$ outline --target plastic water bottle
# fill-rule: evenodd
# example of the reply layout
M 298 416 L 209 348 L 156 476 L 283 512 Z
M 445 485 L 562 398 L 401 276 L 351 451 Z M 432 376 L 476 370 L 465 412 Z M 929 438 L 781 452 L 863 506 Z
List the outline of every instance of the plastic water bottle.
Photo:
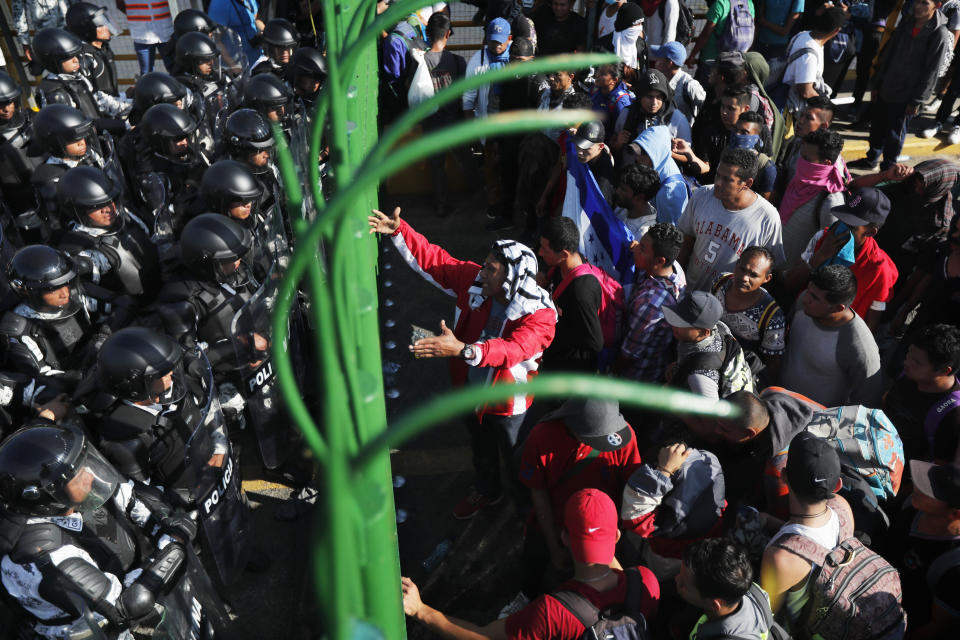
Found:
M 422 565 L 425 570 L 430 571 L 437 567 L 450 551 L 452 544 L 448 538 L 439 543 L 429 555 L 423 560 Z

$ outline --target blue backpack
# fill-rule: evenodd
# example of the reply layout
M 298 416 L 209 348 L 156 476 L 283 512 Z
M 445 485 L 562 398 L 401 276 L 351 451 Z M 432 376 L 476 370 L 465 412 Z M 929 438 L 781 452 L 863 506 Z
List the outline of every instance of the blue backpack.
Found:
M 718 39 L 719 52 L 736 51 L 747 52 L 753 44 L 755 33 L 755 24 L 753 16 L 748 5 L 748 0 L 731 0 L 730 12 L 723 32 Z

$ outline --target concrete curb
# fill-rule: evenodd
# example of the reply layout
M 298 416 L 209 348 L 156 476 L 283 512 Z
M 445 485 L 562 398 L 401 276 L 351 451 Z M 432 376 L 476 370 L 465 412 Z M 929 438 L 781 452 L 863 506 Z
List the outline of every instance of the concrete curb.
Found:
M 911 135 L 906 138 L 901 154 L 913 157 L 918 157 L 940 155 L 948 155 L 955 156 L 960 155 L 960 145 L 950 145 L 945 139 L 938 137 L 924 139 Z M 864 139 L 854 139 L 846 138 L 842 154 L 845 161 L 851 161 L 865 157 L 869 147 L 868 141 Z

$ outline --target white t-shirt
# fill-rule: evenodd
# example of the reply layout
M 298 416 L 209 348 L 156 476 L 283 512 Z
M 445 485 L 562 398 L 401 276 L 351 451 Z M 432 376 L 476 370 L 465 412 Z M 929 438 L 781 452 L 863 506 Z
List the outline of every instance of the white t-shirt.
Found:
M 633 235 L 635 240 L 639 241 L 648 230 L 652 226 L 657 223 L 657 213 L 655 208 L 648 203 L 649 213 L 636 218 L 632 218 L 628 217 L 628 210 L 621 207 L 616 208 L 614 212 L 623 223 L 629 232 Z
M 600 17 L 598 21 L 598 37 L 603 37 L 613 33 L 615 29 L 615 23 L 618 12 L 614 12 L 612 16 L 608 16 L 606 12 L 606 7 L 604 6 L 600 13 Z
M 819 42 L 812 38 L 809 31 L 805 31 L 798 34 L 792 41 L 788 49 L 787 58 L 804 48 L 809 50 L 793 62 L 784 70 L 783 82 L 788 85 L 811 83 L 817 84 L 822 78 L 824 67 L 824 56 L 823 47 Z
M 714 194 L 713 184 L 694 191 L 680 220 L 678 226 L 685 236 L 694 238 L 694 245 L 687 268 L 687 286 L 690 291 L 696 290 L 709 291 L 713 284 L 722 273 L 732 271 L 740 255 L 747 247 L 756 245 L 765 247 L 772 252 L 777 266 L 782 265 L 784 261 L 780 219 L 777 209 L 758 194 L 755 201 L 744 209 L 733 211 L 726 209 Z
M 679 0 L 665 0 L 651 15 L 645 19 L 645 37 L 649 46 L 658 46 L 670 41 L 676 40 L 676 30 L 680 12 L 679 5 Z M 661 6 L 663 13 L 663 19 L 661 19 Z

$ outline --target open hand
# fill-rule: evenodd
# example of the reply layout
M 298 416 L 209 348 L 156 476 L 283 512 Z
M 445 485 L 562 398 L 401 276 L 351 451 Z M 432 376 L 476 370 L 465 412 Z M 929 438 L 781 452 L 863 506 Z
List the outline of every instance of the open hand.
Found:
M 658 469 L 670 477 L 681 468 L 684 462 L 690 454 L 691 450 L 682 443 L 676 443 L 669 446 L 663 447 L 658 454 L 658 461 L 657 465 Z
M 400 225 L 400 207 L 396 207 L 390 217 L 378 210 L 372 210 L 373 215 L 368 216 L 368 220 L 371 234 L 376 233 L 391 235 L 396 232 Z
M 437 336 L 419 340 L 408 348 L 418 358 L 454 357 L 459 356 L 465 346 L 445 324 L 445 321 L 441 320 L 440 326 L 441 330 L 441 334 Z

